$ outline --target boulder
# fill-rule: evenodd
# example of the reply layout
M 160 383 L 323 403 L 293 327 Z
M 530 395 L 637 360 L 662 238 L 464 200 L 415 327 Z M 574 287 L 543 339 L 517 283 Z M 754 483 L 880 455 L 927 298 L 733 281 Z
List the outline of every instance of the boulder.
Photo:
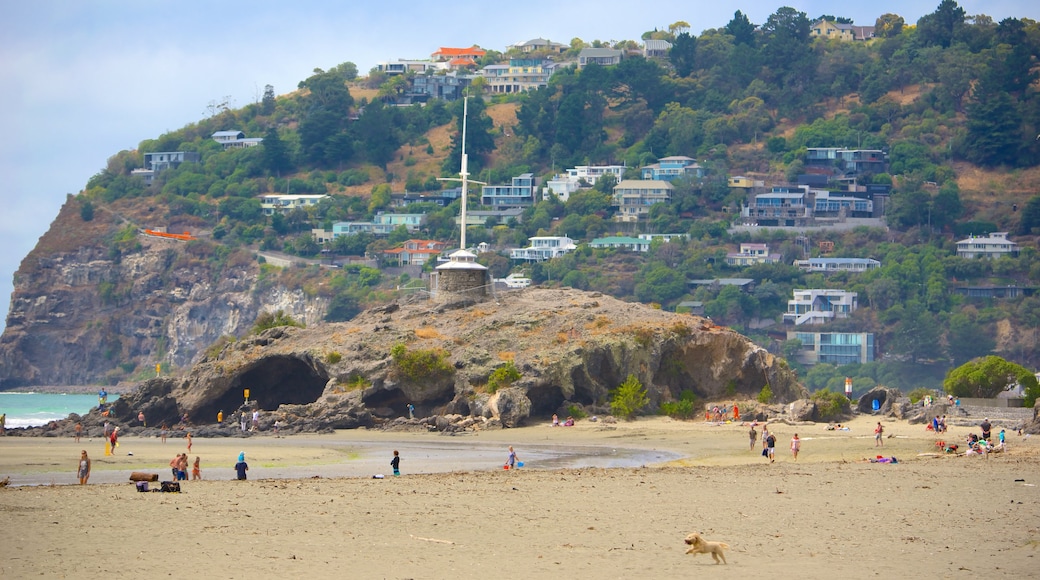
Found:
M 492 413 L 492 417 L 499 420 L 503 426 L 511 428 L 520 426 L 530 416 L 531 402 L 524 391 L 520 388 L 510 387 L 498 391 L 489 399 L 488 406 Z
M 857 410 L 861 413 L 869 414 L 888 415 L 892 414 L 892 408 L 903 395 L 898 389 L 881 386 L 877 386 L 872 389 L 860 397 L 857 406 Z M 874 411 L 874 401 L 877 401 L 878 409 Z
M 817 417 L 817 404 L 811 399 L 800 399 L 789 403 L 787 410 L 788 417 L 792 420 L 800 422 L 805 421 L 815 421 Z

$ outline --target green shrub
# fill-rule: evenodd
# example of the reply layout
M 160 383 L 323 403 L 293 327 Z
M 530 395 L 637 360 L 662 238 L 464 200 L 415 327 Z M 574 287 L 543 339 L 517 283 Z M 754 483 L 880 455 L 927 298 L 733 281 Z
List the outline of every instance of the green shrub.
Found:
M 366 389 L 371 386 L 371 381 L 360 375 L 356 375 L 348 381 L 345 387 L 345 391 L 353 391 Z
M 272 313 L 265 311 L 260 313 L 255 322 L 251 334 L 258 334 L 265 330 L 276 327 L 283 326 L 289 326 L 305 328 L 304 324 L 297 321 L 287 314 L 281 309 L 276 312 Z
M 912 404 L 916 404 L 925 398 L 926 396 L 931 395 L 935 397 L 936 393 L 931 389 L 923 387 L 919 387 L 912 390 L 907 394 Z
M 614 395 L 611 404 L 611 411 L 614 416 L 627 420 L 632 418 L 634 414 L 649 403 L 646 390 L 635 375 L 630 374 L 625 381 L 614 391 Z
M 849 399 L 842 394 L 833 392 L 828 390 L 821 390 L 812 394 L 811 398 L 816 404 L 819 421 L 833 421 L 840 420 L 851 412 L 850 403 Z
M 661 413 L 667 416 L 677 419 L 688 420 L 694 417 L 695 413 L 694 401 L 688 400 L 680 400 L 673 402 L 665 402 L 661 404 Z
M 576 419 L 582 419 L 587 417 L 587 414 L 581 406 L 572 404 L 567 407 L 567 415 Z
M 332 365 L 336 364 L 342 360 L 342 355 L 335 351 L 333 351 L 326 354 L 325 359 L 327 363 Z
M 206 349 L 205 354 L 206 358 L 210 360 L 215 360 L 224 348 L 224 347 L 236 341 L 236 337 L 229 335 L 223 335 L 215 341 Z
M 521 377 L 521 374 L 515 365 L 513 361 L 507 361 L 505 364 L 493 371 L 489 377 L 487 382 L 488 392 L 493 394 L 500 388 L 505 388 L 510 386 Z
M 427 382 L 441 379 L 449 376 L 455 371 L 448 360 L 448 353 L 442 349 L 423 349 L 409 350 L 404 343 L 396 343 L 391 350 L 391 356 L 393 364 L 393 370 L 397 377 L 403 380 L 414 382 Z
M 767 404 L 771 402 L 773 398 L 773 393 L 769 385 L 767 383 L 761 390 L 757 397 L 757 401 L 763 404 Z

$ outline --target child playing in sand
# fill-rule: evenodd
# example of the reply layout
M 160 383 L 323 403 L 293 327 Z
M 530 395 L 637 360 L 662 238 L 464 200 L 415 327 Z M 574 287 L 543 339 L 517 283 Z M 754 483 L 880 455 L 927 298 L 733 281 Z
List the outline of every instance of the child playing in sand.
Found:
M 193 464 L 192 473 L 192 480 L 201 480 L 200 461 L 200 457 L 196 455 L 196 458 Z
M 237 480 L 246 480 L 247 476 L 248 466 L 245 460 L 245 456 L 244 452 L 241 452 L 238 457 L 238 461 L 235 466 L 235 469 L 237 473 Z
M 393 476 L 399 476 L 400 474 L 399 468 L 400 462 L 400 458 L 398 450 L 393 450 L 393 457 L 390 463 L 393 469 Z

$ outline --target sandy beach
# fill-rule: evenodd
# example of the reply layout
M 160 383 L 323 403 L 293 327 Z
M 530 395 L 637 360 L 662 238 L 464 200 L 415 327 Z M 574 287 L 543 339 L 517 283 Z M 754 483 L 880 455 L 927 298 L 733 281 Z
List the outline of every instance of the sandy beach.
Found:
M 581 421 L 574 427 L 533 426 L 457 436 L 357 430 L 329 435 L 194 440 L 191 458 L 201 456 L 203 482 L 183 482 L 181 494 L 138 493 L 127 478 L 131 471 L 151 471 L 168 481 L 170 457 L 186 450 L 185 440 L 125 437 L 114 455 L 106 458 L 101 440 L 0 437 L 0 478 L 10 477 L 13 486 L 0 490 L 1 577 L 97 578 L 138 574 L 234 578 L 281 577 L 431 578 L 548 577 L 579 574 L 597 578 L 666 577 L 710 571 L 723 577 L 770 574 L 774 578 L 859 578 L 897 576 L 1020 578 L 1034 575 L 1040 550 L 1040 440 L 1007 432 L 1009 452 L 982 457 L 935 456 L 935 435 L 921 426 L 885 418 L 885 447 L 877 449 L 871 431 L 877 419 L 863 416 L 850 423 L 851 431 L 828 431 L 824 424 L 769 424 L 779 441 L 774 465 L 749 448 L 747 426 L 683 422 L 657 417 L 613 425 Z M 683 537 L 692 530 L 731 545 L 726 566 L 716 566 L 708 555 L 684 555 Z M 80 448 L 91 453 L 93 469 L 89 485 L 77 486 L 74 471 Z M 234 481 L 233 463 L 242 450 L 250 466 L 249 481 Z M 514 445 L 525 468 L 503 471 L 508 445 Z M 402 477 L 391 477 L 389 463 L 394 448 L 400 450 Z M 961 443 L 971 427 L 952 426 L 945 440 Z M 788 449 L 795 431 L 803 442 L 797 462 Z M 897 464 L 869 463 L 876 455 L 899 458 Z

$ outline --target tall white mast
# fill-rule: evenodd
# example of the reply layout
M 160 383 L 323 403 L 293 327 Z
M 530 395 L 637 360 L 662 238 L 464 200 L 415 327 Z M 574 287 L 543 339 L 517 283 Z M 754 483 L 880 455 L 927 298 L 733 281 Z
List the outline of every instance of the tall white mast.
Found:
M 468 194 L 468 157 L 466 153 L 466 140 L 468 113 L 468 96 L 464 96 L 464 110 L 462 130 L 461 166 L 459 175 L 460 179 L 450 178 L 437 178 L 441 181 L 461 181 L 461 199 L 460 249 L 466 249 L 467 208 Z M 486 183 L 475 181 L 473 182 L 482 185 L 487 185 Z

